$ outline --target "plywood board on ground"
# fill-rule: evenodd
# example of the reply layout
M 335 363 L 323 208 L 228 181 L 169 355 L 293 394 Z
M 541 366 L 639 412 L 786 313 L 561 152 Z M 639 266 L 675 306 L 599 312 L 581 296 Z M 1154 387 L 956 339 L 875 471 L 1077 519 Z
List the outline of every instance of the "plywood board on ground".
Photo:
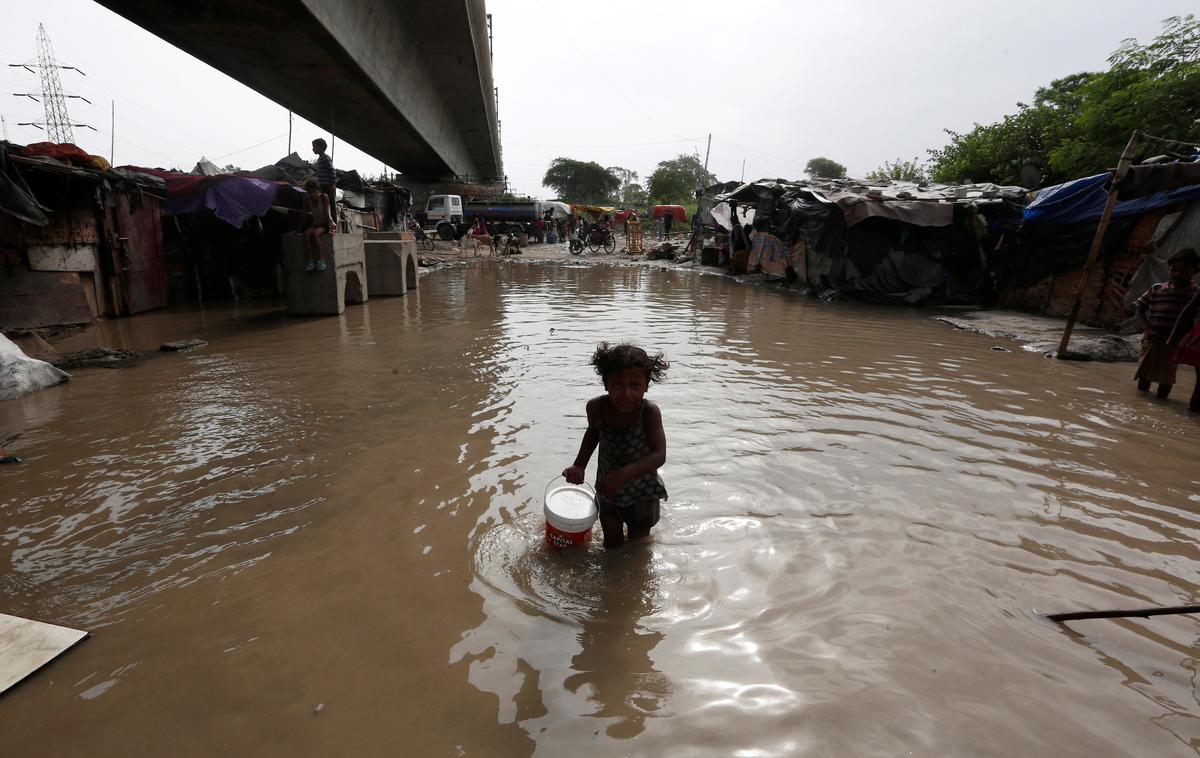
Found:
M 4 692 L 33 673 L 89 635 L 86 632 L 0 613 L 0 693 Z

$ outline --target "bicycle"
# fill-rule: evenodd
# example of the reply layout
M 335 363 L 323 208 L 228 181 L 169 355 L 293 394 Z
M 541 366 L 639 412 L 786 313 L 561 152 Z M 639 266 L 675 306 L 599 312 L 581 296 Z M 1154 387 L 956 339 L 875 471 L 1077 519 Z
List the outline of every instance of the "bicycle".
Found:
M 409 229 L 413 234 L 419 247 L 428 252 L 432 252 L 435 248 L 434 240 L 430 237 L 420 225 L 414 222 L 410 224 Z
M 615 252 L 616 246 L 615 235 L 608 229 L 593 227 L 590 233 L 588 245 L 590 251 L 596 254 L 602 247 L 608 255 Z

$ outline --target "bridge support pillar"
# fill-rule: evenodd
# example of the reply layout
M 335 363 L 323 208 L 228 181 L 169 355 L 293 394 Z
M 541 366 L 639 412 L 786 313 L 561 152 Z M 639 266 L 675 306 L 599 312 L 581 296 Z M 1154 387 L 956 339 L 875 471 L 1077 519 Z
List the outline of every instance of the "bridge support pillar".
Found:
M 302 233 L 294 232 L 283 235 L 281 260 L 285 284 L 286 307 L 288 315 L 337 315 L 343 313 L 347 303 L 360 304 L 367 300 L 369 292 L 365 260 L 363 235 L 359 233 L 342 233 L 322 236 L 321 241 L 327 266 L 325 271 L 305 271 L 305 243 Z
M 418 286 L 416 242 L 411 232 L 366 232 L 364 242 L 364 247 L 369 295 L 373 297 L 382 296 L 402 296 Z

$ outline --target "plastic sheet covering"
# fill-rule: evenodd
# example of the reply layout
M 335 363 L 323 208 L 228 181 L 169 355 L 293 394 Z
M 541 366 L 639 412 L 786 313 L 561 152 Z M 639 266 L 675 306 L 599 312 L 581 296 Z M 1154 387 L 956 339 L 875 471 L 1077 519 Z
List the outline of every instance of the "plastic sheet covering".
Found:
M 1094 222 L 1100 219 L 1108 196 L 1107 186 L 1111 174 L 1105 173 L 1076 180 L 1041 190 L 1026 209 L 1024 215 L 1025 222 L 1031 224 L 1068 224 L 1082 222 Z M 1200 198 L 1200 184 L 1181 187 L 1165 192 L 1159 192 L 1128 200 L 1121 200 L 1120 192 L 1111 217 L 1119 218 L 1139 215 L 1153 209 Z
M 717 202 L 712 207 L 711 212 L 714 222 L 718 224 L 721 228 L 727 231 L 731 229 L 732 223 L 730 217 L 730 204 L 727 202 Z M 739 206 L 737 215 L 739 223 L 743 225 L 748 223 L 753 224 L 755 212 L 752 208 L 749 209 Z
M 166 183 L 167 200 L 163 208 L 164 213 L 176 215 L 194 213 L 204 208 L 211 209 L 216 217 L 238 228 L 253 216 L 262 217 L 269 211 L 280 188 L 279 184 L 252 177 L 225 175 L 210 177 L 153 169 L 134 167 L 127 168 L 161 178 Z
M 1163 233 L 1156 243 L 1153 254 L 1145 256 L 1130 282 L 1125 299 L 1126 304 L 1132 308 L 1134 301 L 1152 285 L 1168 280 L 1168 270 L 1167 259 L 1184 249 L 1190 248 L 1200 251 L 1200 201 L 1193 201 L 1180 213 L 1164 217 L 1159 226 L 1168 225 L 1168 229 Z
M 1165 192 L 1193 185 L 1200 185 L 1200 162 L 1172 162 L 1135 166 L 1131 168 L 1117 185 L 1119 198 L 1132 199 L 1161 192 Z

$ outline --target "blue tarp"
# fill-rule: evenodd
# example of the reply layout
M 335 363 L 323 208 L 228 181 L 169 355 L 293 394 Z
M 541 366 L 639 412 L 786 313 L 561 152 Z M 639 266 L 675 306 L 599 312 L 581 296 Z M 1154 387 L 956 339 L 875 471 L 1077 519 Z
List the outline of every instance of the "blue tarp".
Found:
M 1029 223 L 1044 223 L 1063 224 L 1100 220 L 1107 197 L 1107 185 L 1111 174 L 1105 173 L 1076 180 L 1041 190 L 1033 201 L 1024 211 L 1024 222 Z M 1113 212 L 1113 218 L 1138 215 L 1152 209 L 1200 198 L 1200 184 L 1182 187 L 1168 192 L 1161 192 L 1126 201 L 1118 200 Z

